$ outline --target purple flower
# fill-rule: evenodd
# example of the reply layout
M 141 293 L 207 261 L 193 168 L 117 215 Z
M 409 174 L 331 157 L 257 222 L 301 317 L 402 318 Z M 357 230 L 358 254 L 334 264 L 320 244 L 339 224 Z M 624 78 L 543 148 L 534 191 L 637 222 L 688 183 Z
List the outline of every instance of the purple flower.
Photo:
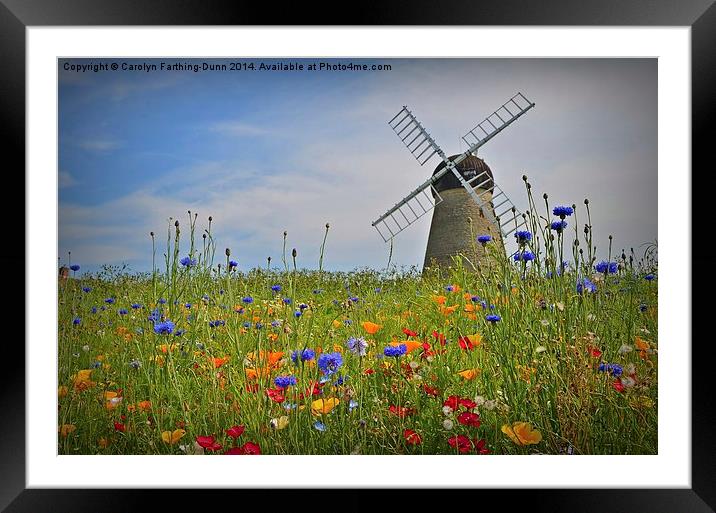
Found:
M 368 344 L 366 340 L 362 337 L 356 338 L 352 337 L 348 339 L 346 344 L 349 350 L 354 354 L 361 356 L 365 356 L 366 354 Z

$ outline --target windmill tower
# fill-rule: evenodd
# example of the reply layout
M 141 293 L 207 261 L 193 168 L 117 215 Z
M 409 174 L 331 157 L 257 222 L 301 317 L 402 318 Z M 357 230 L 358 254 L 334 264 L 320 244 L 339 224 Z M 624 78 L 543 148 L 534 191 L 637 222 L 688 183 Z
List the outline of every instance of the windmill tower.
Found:
M 424 267 L 429 267 L 434 263 L 440 266 L 449 266 L 452 262 L 452 256 L 460 254 L 474 255 L 477 248 L 477 259 L 484 256 L 484 250 L 475 241 L 474 236 L 491 235 L 496 244 L 501 244 L 513 232 L 526 225 L 525 221 L 507 196 L 494 181 L 491 170 L 484 161 L 476 156 L 477 149 L 485 144 L 535 105 L 519 92 L 462 137 L 468 148 L 464 153 L 448 157 L 405 105 L 388 123 L 421 166 L 437 155 L 442 159 L 430 178 L 372 223 L 386 243 L 429 211 L 434 210 L 425 258 Z

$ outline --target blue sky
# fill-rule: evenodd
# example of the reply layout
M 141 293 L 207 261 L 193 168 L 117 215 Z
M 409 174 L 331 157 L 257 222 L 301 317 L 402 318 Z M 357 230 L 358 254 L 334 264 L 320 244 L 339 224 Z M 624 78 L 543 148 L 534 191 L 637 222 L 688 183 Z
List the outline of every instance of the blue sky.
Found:
M 370 223 L 428 177 L 438 159 L 420 167 L 386 124 L 406 103 L 448 154 L 464 151 L 461 136 L 519 90 L 537 106 L 478 151 L 518 209 L 527 206 L 521 175 L 527 173 L 538 197 L 548 191 L 552 204 L 578 204 L 584 222 L 583 199 L 589 197 L 598 250 L 605 255 L 610 233 L 618 250 L 655 241 L 657 233 L 657 65 L 654 59 L 307 59 L 253 60 L 259 62 L 322 62 L 389 63 L 392 71 L 303 71 L 148 72 L 110 71 L 79 73 L 64 70 L 64 65 L 123 61 L 74 59 L 59 61 L 59 254 L 62 262 L 70 250 L 74 261 L 90 272 L 103 264 L 127 264 L 135 271 L 151 271 L 151 230 L 160 235 L 160 256 L 170 216 L 187 226 L 187 209 L 199 214 L 197 226 L 203 229 L 210 214 L 219 256 L 228 246 L 243 271 L 264 264 L 268 255 L 280 263 L 283 230 L 288 231 L 288 245 L 299 250 L 298 266 L 316 268 L 325 222 L 332 224 L 323 267 L 345 271 L 358 267 L 385 267 L 389 250 Z M 422 264 L 430 219 L 428 215 L 396 238 L 392 262 L 406 266 Z M 133 63 L 208 62 L 201 60 L 137 60 Z

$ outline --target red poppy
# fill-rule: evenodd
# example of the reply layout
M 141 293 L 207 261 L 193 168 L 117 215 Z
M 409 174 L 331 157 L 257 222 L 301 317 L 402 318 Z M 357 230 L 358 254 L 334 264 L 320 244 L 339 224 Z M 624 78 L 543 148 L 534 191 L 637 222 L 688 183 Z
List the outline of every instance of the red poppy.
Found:
M 446 345 L 446 339 L 445 335 L 437 332 L 438 331 L 433 331 L 432 335 L 442 346 Z
M 227 435 L 235 439 L 239 437 L 245 430 L 245 426 L 241 425 L 235 425 L 225 431 Z
M 460 453 L 468 453 L 472 448 L 472 443 L 470 439 L 464 435 L 458 435 L 448 439 L 448 442 L 451 447 L 458 449 Z
M 281 390 L 277 388 L 278 389 L 267 389 L 266 392 L 267 396 L 273 401 L 279 403 L 285 402 L 285 398 Z
M 486 440 L 484 439 L 479 439 L 479 441 L 476 437 L 473 441 L 475 452 L 479 454 L 489 454 L 489 450 L 486 446 Z
M 229 449 L 223 454 L 230 455 L 241 455 L 245 454 L 245 453 L 241 447 L 233 447 Z
M 478 414 L 471 412 L 464 412 L 458 415 L 457 419 L 461 424 L 474 427 L 480 427 L 480 418 Z
M 422 443 L 422 439 L 420 435 L 416 432 L 410 429 L 406 429 L 403 433 L 406 443 L 410 445 L 418 445 Z
M 415 412 L 415 410 L 411 408 L 404 407 L 392 405 L 389 407 L 389 411 L 397 416 L 402 418 L 411 415 Z
M 588 351 L 590 355 L 597 358 L 601 356 L 602 355 L 602 351 L 598 348 L 590 346 L 588 346 Z
M 469 399 L 465 398 L 460 398 L 458 403 L 467 409 L 472 409 L 476 407 L 477 405 L 475 402 Z
M 469 338 L 469 337 L 464 336 L 460 336 L 458 340 L 459 345 L 461 349 L 466 350 L 471 350 L 475 348 L 476 347 L 473 343 Z
M 126 426 L 122 423 L 114 422 L 114 427 L 116 431 L 125 432 L 126 432 Z
M 423 388 L 423 389 L 427 395 L 435 397 L 437 397 L 439 393 L 439 390 L 435 387 L 430 387 L 429 385 L 425 384 L 424 383 Z
M 261 455 L 261 450 L 259 445 L 252 442 L 246 442 L 241 447 L 235 448 L 242 452 L 238 452 L 232 454 L 253 455 Z
M 625 389 L 625 388 L 620 379 L 618 377 L 612 384 L 613 388 L 617 391 L 621 393 L 623 393 Z
M 443 406 L 447 406 L 451 408 L 453 410 L 457 410 L 460 399 L 459 397 L 452 395 L 454 396 L 449 396 L 447 400 L 443 403 Z
M 212 451 L 216 451 L 222 448 L 222 446 L 216 442 L 214 436 L 197 436 L 196 441 L 200 446 L 206 450 Z
M 374 369 L 370 368 L 368 368 L 363 371 L 364 376 L 365 375 L 370 375 L 375 373 Z
M 419 335 L 417 333 L 407 328 L 404 328 L 403 327 L 402 332 L 408 336 L 418 337 L 417 336 Z

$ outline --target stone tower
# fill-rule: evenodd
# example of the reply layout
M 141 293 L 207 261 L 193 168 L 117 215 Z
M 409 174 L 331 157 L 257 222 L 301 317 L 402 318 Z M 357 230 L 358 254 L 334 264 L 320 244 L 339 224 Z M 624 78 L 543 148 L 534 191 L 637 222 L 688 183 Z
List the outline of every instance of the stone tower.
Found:
M 481 235 L 490 235 L 493 240 L 490 244 L 498 248 L 503 249 L 500 231 L 484 214 L 479 207 L 460 183 L 453 173 L 447 173 L 434 185 L 443 200 L 434 207 L 424 263 L 424 269 L 437 267 L 446 268 L 453 265 L 452 257 L 459 254 L 466 256 L 473 264 L 484 263 L 485 250 L 481 244 L 477 243 L 476 238 Z M 486 170 L 487 178 L 480 178 L 473 184 L 481 186 L 474 188 L 484 201 L 492 203 L 493 174 L 483 159 L 470 155 L 456 166 L 465 180 L 469 180 Z M 433 174 L 437 173 L 446 166 L 442 161 Z M 451 161 L 460 155 L 449 156 Z M 463 262 L 467 268 L 471 268 L 470 264 Z

